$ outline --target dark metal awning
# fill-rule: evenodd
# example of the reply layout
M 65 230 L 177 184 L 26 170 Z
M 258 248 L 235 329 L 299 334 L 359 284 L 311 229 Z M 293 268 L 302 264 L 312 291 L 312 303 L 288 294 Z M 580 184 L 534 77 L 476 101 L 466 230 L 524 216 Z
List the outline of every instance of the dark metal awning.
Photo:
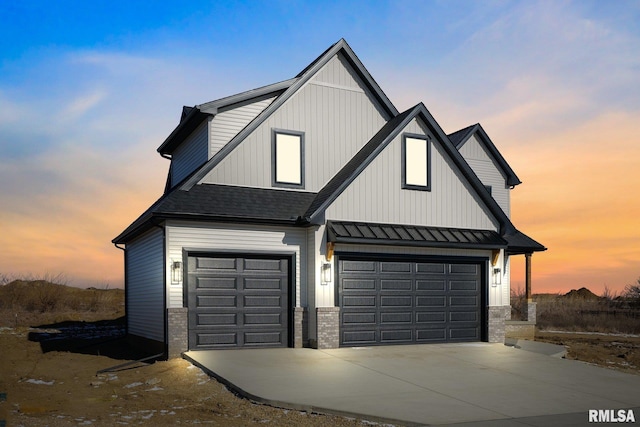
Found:
M 389 245 L 425 247 L 437 247 L 475 249 L 499 249 L 507 247 L 507 241 L 500 236 L 498 232 L 490 230 L 477 230 L 437 227 L 354 222 L 336 221 L 327 221 L 327 242 L 339 243 Z

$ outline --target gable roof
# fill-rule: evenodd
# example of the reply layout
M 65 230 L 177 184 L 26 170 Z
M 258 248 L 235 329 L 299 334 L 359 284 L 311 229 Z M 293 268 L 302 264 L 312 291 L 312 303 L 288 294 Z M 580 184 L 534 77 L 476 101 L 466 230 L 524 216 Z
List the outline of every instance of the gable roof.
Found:
M 441 145 L 469 183 L 475 190 L 477 195 L 484 203 L 500 224 L 500 235 L 510 236 L 511 241 L 518 251 L 544 251 L 545 247 L 517 230 L 505 213 L 492 196 L 488 193 L 479 179 L 424 105 L 421 103 L 398 115 L 388 122 L 371 139 L 319 192 L 301 219 L 312 224 L 324 211 L 357 177 L 394 138 L 415 118 L 420 118 L 439 141 Z
M 345 57 L 388 114 L 391 118 L 397 115 L 398 111 L 371 76 L 344 39 L 341 39 L 327 50 L 301 72 L 287 89 L 252 121 L 234 137 L 211 158 L 201 166 L 199 170 L 181 184 L 180 188 L 186 190 L 196 185 L 218 164 L 275 111 L 297 92 L 304 85 L 332 58 L 339 53 L 343 53 Z
M 160 154 L 169 155 L 201 124 L 203 120 L 229 108 L 233 108 L 237 105 L 251 101 L 256 101 L 281 94 L 297 80 L 295 78 L 254 89 L 206 103 L 197 105 L 193 107 L 184 106 L 180 122 L 172 132 L 159 147 L 157 150 Z
M 506 177 L 507 185 L 514 186 L 521 184 L 520 180 L 496 147 L 482 127 L 479 123 L 477 123 L 448 135 L 450 140 L 458 150 L 475 134 L 479 137 L 478 139 L 504 173 Z
M 126 243 L 155 224 L 169 219 L 211 221 L 224 222 L 248 222 L 252 223 L 296 225 L 315 197 L 316 193 L 257 188 L 231 186 L 214 184 L 201 184 L 195 186 L 188 191 L 181 190 L 176 188 L 156 201 L 152 206 L 111 242 L 116 243 Z

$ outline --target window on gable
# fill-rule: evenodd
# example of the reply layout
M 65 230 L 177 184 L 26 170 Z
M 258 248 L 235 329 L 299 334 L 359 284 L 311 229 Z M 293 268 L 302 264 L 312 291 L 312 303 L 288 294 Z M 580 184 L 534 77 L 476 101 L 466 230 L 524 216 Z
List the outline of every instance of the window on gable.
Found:
M 402 144 L 402 187 L 406 189 L 410 189 L 426 191 L 430 191 L 431 187 L 430 178 L 430 142 L 429 138 L 425 136 L 404 134 Z
M 287 187 L 304 187 L 304 133 L 291 131 L 278 130 L 274 130 L 272 138 L 272 178 L 274 186 Z

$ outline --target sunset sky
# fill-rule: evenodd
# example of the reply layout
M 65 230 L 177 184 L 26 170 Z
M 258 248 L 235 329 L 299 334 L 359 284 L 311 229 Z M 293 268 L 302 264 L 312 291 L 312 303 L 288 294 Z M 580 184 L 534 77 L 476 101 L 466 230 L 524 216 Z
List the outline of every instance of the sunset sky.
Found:
M 64 273 L 73 286 L 123 286 L 123 253 L 109 242 L 163 193 L 168 164 L 155 150 L 178 123 L 183 104 L 191 106 L 293 77 L 334 42 L 344 37 L 400 112 L 422 101 L 448 134 L 479 121 L 523 182 L 512 193 L 512 219 L 517 228 L 547 246 L 549 251 L 533 255 L 533 292 L 562 292 L 585 286 L 600 294 L 605 286 L 616 292 L 640 278 L 640 1 L 364 1 L 334 2 L 262 1 L 258 2 L 36 1 L 5 1 L 0 3 L 0 274 L 14 276 Z M 512 288 L 524 285 L 524 257 L 513 259 Z

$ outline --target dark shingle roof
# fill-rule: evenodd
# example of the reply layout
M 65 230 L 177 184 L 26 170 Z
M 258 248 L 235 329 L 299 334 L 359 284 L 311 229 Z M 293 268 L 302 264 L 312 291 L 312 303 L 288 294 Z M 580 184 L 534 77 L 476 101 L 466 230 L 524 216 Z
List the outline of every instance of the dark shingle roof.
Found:
M 116 243 L 124 243 L 145 230 L 153 223 L 168 219 L 178 219 L 212 221 L 224 221 L 283 224 L 295 225 L 300 222 L 300 218 L 316 196 L 316 193 L 209 184 L 199 184 L 187 191 L 175 189 L 160 199 L 122 233 L 112 241 Z

